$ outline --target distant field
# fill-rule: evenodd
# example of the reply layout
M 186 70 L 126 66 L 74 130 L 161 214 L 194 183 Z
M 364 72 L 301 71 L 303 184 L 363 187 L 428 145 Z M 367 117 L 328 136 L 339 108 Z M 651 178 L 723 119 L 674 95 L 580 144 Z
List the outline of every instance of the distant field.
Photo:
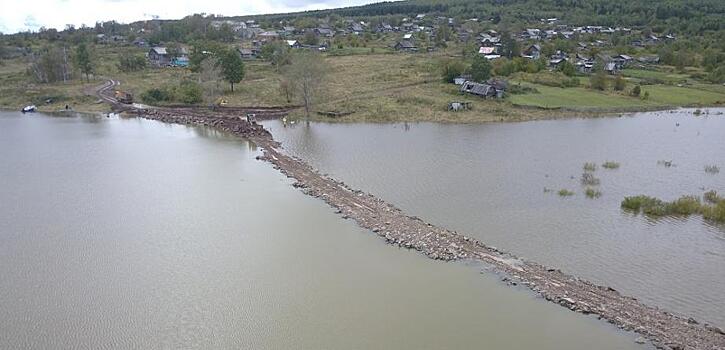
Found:
M 725 86 L 690 82 L 682 88 L 673 85 L 643 85 L 642 90 L 650 92 L 650 99 L 644 100 L 621 93 L 595 91 L 584 87 L 570 88 L 557 88 L 529 82 L 520 82 L 536 88 L 539 92 L 520 95 L 511 95 L 505 100 L 485 100 L 475 96 L 461 94 L 456 85 L 441 83 L 440 61 L 460 53 L 451 49 L 432 53 L 393 54 L 381 44 L 375 48 L 359 48 L 332 49 L 325 60 L 328 67 L 325 88 L 315 97 L 314 112 L 339 113 L 342 117 L 332 118 L 315 113 L 312 117 L 317 120 L 352 122 L 436 121 L 443 122 L 515 121 L 557 118 L 575 114 L 642 110 L 667 106 L 713 105 L 725 103 Z M 77 109 L 100 111 L 107 109 L 105 105 L 97 103 L 97 99 L 83 93 L 102 82 L 103 77 L 111 77 L 121 81 L 120 89 L 133 93 L 139 102 L 141 93 L 151 88 L 173 88 L 185 79 L 199 81 L 199 76 L 183 68 L 150 68 L 141 72 L 121 73 L 116 66 L 118 52 L 125 50 L 133 50 L 142 55 L 145 50 L 129 47 L 99 47 L 96 51 L 98 80 L 87 83 L 77 80 L 68 83 L 42 84 L 32 83 L 26 73 L 27 63 L 18 60 L 5 62 L 0 68 L 0 106 L 16 109 L 32 102 L 47 111 L 61 109 L 66 103 Z M 226 82 L 203 82 L 205 92 L 214 91 L 213 97 L 224 96 L 230 105 L 253 106 L 274 106 L 299 104 L 298 98 L 287 101 L 280 91 L 281 74 L 266 61 L 245 61 L 246 73 L 244 80 L 231 93 Z M 665 79 L 681 79 L 680 75 L 642 70 L 627 70 L 631 77 Z M 473 110 L 454 112 L 447 111 L 447 104 L 454 101 L 470 102 Z M 542 73 L 541 78 L 559 79 L 556 74 Z M 56 102 L 47 106 L 43 102 L 51 96 Z M 302 117 L 302 111 L 294 111 L 291 117 Z M 588 85 L 586 77 L 580 77 L 582 86 Z M 511 83 L 517 83 L 520 77 L 514 76 Z M 209 96 L 206 104 L 214 100 Z
M 529 84 L 537 89 L 540 93 L 536 94 L 510 95 L 510 100 L 513 104 L 525 106 L 532 106 L 544 108 L 562 108 L 562 107 L 599 109 L 618 108 L 650 107 L 653 105 L 651 102 L 624 95 L 596 91 L 585 88 L 559 88 L 533 84 Z
M 702 105 L 725 104 L 725 94 L 712 91 L 702 90 L 693 88 L 664 85 L 650 85 L 642 87 L 643 94 L 646 90 L 650 95 L 649 100 L 655 103 L 663 105 L 674 105 L 683 106 Z
M 689 79 L 689 74 L 674 73 L 651 70 L 633 69 L 624 69 L 622 72 L 623 76 L 630 77 L 641 79 L 656 79 L 661 81 L 674 83 L 683 81 Z

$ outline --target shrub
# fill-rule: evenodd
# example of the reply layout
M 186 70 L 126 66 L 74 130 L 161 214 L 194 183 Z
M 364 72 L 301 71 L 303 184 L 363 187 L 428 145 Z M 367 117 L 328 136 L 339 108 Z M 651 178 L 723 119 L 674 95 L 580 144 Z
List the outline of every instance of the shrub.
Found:
M 630 94 L 634 97 L 639 97 L 641 93 L 641 89 L 640 85 L 636 85 L 632 90 Z
M 588 198 L 598 198 L 601 196 L 601 192 L 593 188 L 589 187 L 587 189 L 586 187 L 585 193 Z
M 620 167 L 620 163 L 612 161 L 607 161 L 602 164 L 602 168 L 609 169 L 616 169 Z
M 596 163 L 591 162 L 585 162 L 583 168 L 586 171 L 594 171 L 598 168 L 597 167 Z
M 572 191 L 566 189 L 562 189 L 558 191 L 558 195 L 562 197 L 574 196 L 572 195 L 576 194 Z
M 172 95 L 165 89 L 153 88 L 147 90 L 141 94 L 141 99 L 144 103 L 151 104 L 155 104 L 159 102 L 166 102 L 172 100 Z
M 614 85 L 613 87 L 615 91 L 622 91 L 625 89 L 626 85 L 626 81 L 623 79 L 621 75 L 619 76 L 617 76 L 614 80 Z
M 139 55 L 126 52 L 119 55 L 118 69 L 123 72 L 130 72 L 142 70 L 146 68 L 146 59 L 143 55 Z
M 201 87 L 198 83 L 191 81 L 183 81 L 176 90 L 176 98 L 177 100 L 186 104 L 194 104 L 202 102 L 203 98 L 203 92 Z

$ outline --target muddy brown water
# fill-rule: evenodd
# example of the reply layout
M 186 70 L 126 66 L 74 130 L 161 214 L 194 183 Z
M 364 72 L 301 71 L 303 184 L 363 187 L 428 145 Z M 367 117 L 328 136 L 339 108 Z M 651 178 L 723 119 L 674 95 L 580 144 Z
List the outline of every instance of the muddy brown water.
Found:
M 725 325 L 725 226 L 704 222 L 699 216 L 653 220 L 623 212 L 619 205 L 624 196 L 646 194 L 669 200 L 688 194 L 701 194 L 711 188 L 725 194 L 725 109 L 706 109 L 709 114 L 696 116 L 693 110 L 645 113 L 619 118 L 556 120 L 506 124 L 451 125 L 426 123 L 416 124 L 298 124 L 285 128 L 277 120 L 264 123 L 287 151 L 307 161 L 324 173 L 394 204 L 409 214 L 457 231 L 518 255 L 615 288 L 646 303 L 721 326 Z M 599 179 L 602 198 L 586 199 L 580 179 L 585 161 L 600 164 L 594 175 Z M 619 162 L 621 168 L 614 170 L 601 169 L 601 163 L 608 160 Z M 703 167 L 712 163 L 723 169 L 717 174 L 707 174 Z M 577 192 L 572 198 L 561 198 L 556 193 L 560 188 Z M 673 161 L 672 168 L 658 164 L 658 160 Z
M 485 348 L 508 349 L 635 349 L 634 337 L 591 317 L 577 314 L 535 297 L 531 293 L 502 285 L 495 276 L 479 273 L 479 267 L 433 261 L 415 253 L 386 245 L 374 235 L 337 216 L 321 201 L 304 195 L 268 164 L 253 159 L 260 153 L 244 141 L 206 129 L 164 124 L 147 120 L 86 117 L 54 117 L 0 111 L 0 345 L 2 349 L 91 348 L 98 349 L 138 348 L 351 349 L 387 348 L 398 349 Z

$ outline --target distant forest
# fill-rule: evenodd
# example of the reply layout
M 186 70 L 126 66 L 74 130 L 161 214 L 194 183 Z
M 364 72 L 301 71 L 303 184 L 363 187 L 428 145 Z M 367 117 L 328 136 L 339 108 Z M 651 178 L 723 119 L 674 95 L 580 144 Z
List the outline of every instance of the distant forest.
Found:
M 649 27 L 656 32 L 672 32 L 695 35 L 725 30 L 725 1 L 721 0 L 412 0 L 397 2 L 384 2 L 354 7 L 327 10 L 263 16 L 269 20 L 282 20 L 305 16 L 323 17 L 333 15 L 345 17 L 362 17 L 399 15 L 406 16 L 422 13 L 461 18 L 477 18 L 489 20 L 516 28 L 546 18 L 558 18 L 569 25 L 592 25 Z

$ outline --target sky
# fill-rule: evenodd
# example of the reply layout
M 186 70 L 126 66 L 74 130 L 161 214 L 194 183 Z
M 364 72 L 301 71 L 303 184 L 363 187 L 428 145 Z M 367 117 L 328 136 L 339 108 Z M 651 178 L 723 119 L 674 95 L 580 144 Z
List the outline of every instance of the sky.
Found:
M 126 23 L 158 17 L 162 19 L 177 19 L 196 13 L 218 14 L 228 16 L 277 13 L 351 6 L 381 1 L 381 0 L 217 0 L 175 0 L 171 1 L 151 0 L 0 0 L 0 32 L 7 34 L 29 30 L 35 31 L 41 27 L 62 29 L 68 24 L 94 26 L 96 22 L 114 20 L 122 23 Z

